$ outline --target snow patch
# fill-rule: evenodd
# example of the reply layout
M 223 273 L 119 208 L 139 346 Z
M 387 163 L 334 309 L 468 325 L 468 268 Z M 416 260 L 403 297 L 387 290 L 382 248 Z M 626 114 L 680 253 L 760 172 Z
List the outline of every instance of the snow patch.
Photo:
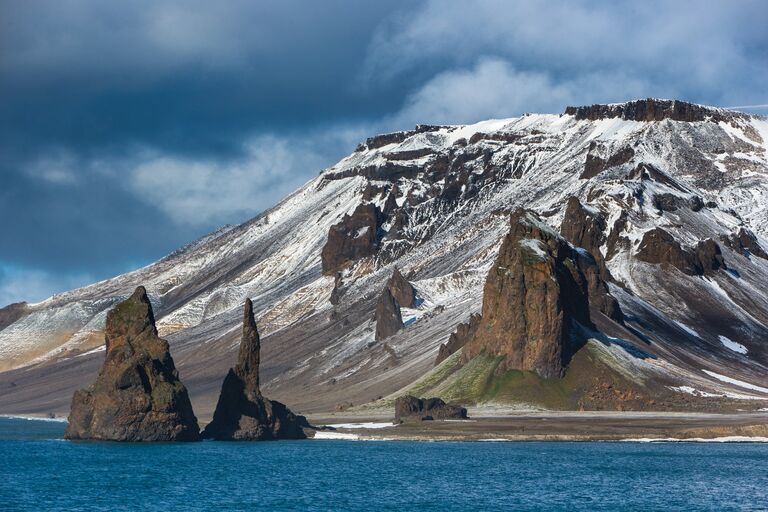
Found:
M 674 321 L 675 324 L 684 331 L 691 335 L 695 337 L 700 338 L 700 336 L 697 331 L 682 322 Z
M 704 373 L 721 381 L 727 383 L 740 387 L 763 393 L 768 393 L 768 388 L 762 387 L 752 384 L 736 379 L 713 372 L 705 369 L 701 369 Z
M 727 348 L 732 351 L 741 354 L 747 354 L 748 350 L 745 346 L 739 343 L 733 341 L 725 336 L 721 335 L 719 337 L 720 342 Z

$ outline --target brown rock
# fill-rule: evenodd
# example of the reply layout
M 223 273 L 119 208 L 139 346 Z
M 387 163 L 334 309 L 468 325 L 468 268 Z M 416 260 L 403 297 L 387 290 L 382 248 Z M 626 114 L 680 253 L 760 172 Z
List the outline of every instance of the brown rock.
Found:
M 416 297 L 415 290 L 409 281 L 405 279 L 396 267 L 393 274 L 387 282 L 386 286 L 401 308 L 402 307 L 411 308 L 415 307 Z
M 568 200 L 560 230 L 561 236 L 574 245 L 586 249 L 593 257 L 600 268 L 600 274 L 603 279 L 609 281 L 613 279 L 605 264 L 600 248 L 605 241 L 605 232 L 607 225 L 605 217 L 595 209 L 584 207 L 576 196 L 571 196 Z
M 124 441 L 199 441 L 199 428 L 185 387 L 180 381 L 166 341 L 158 337 L 151 305 L 144 288 L 139 286 L 131 297 L 114 307 L 107 315 L 105 340 L 106 344 L 105 362 L 94 384 L 74 394 L 65 435 L 67 439 L 90 439 Z
M 717 270 L 727 268 L 719 246 L 713 239 L 701 240 L 693 250 L 685 249 L 666 231 L 660 228 L 655 228 L 647 231 L 644 235 L 637 253 L 637 258 L 648 263 L 670 265 L 689 275 L 701 275 L 708 274 Z
M 260 340 L 253 312 L 251 299 L 247 299 L 245 304 L 242 337 L 236 366 L 230 369 L 224 380 L 212 421 L 207 425 L 202 434 L 203 438 L 222 440 L 243 440 L 252 441 L 307 438 L 302 428 L 310 426 L 305 418 L 294 414 L 282 403 L 265 398 L 261 393 L 259 385 Z
M 699 121 L 709 121 L 713 122 L 728 121 L 735 117 L 740 117 L 745 115 L 733 112 L 726 113 L 720 110 L 705 107 L 677 100 L 662 100 L 649 98 L 644 100 L 640 100 L 619 104 L 598 104 L 589 106 L 567 107 L 565 111 L 565 115 L 572 115 L 578 120 L 588 119 L 593 120 L 616 118 L 628 120 L 647 122 L 669 119 L 676 121 L 692 122 Z
M 399 305 L 388 288 L 385 287 L 377 303 L 375 314 L 376 324 L 375 338 L 377 342 L 389 337 L 401 330 L 404 326 Z
M 446 404 L 442 399 L 436 398 L 421 399 L 408 395 L 406 396 L 397 398 L 395 402 L 395 420 L 402 420 L 410 419 L 429 420 L 462 419 L 468 419 L 466 408 L 455 405 Z
M 327 241 L 321 252 L 322 264 L 322 270 L 324 274 L 332 274 L 342 269 L 353 262 L 376 253 L 379 247 L 380 235 L 380 230 L 383 219 L 382 213 L 375 205 L 368 203 L 361 203 L 351 215 L 345 215 L 339 223 L 330 227 Z
M 768 255 L 759 243 L 755 234 L 751 231 L 742 227 L 737 233 L 721 237 L 721 240 L 731 249 L 747 257 L 755 256 L 764 259 L 768 259 Z
M 435 363 L 435 367 L 443 361 L 462 348 L 475 334 L 482 318 L 480 314 L 472 314 L 467 323 L 460 323 L 451 335 L 446 343 L 440 345 Z
M 725 270 L 727 267 L 722 255 L 721 249 L 717 243 L 711 239 L 707 239 L 698 242 L 695 252 L 699 267 L 702 274 L 710 274 L 721 269 Z
M 28 306 L 27 302 L 19 302 L 10 304 L 0 309 L 0 330 L 1 330 L 9 326 L 28 314 Z
M 589 179 L 599 174 L 604 170 L 624 164 L 630 161 L 635 155 L 634 149 L 628 146 L 621 149 L 606 159 L 604 159 L 594 153 L 597 148 L 597 144 L 593 141 L 590 144 L 586 158 L 584 170 L 580 176 L 581 179 Z
M 576 335 L 578 324 L 592 328 L 589 311 L 589 289 L 597 285 L 589 283 L 588 274 L 598 283 L 602 283 L 594 259 L 584 257 L 553 231 L 533 212 L 519 209 L 512 215 L 510 230 L 503 241 L 496 262 L 489 272 L 484 289 L 482 316 L 475 334 L 464 346 L 462 360 L 467 361 L 482 353 L 503 357 L 497 371 L 513 369 L 532 371 L 545 378 L 560 377 L 573 354 L 585 341 Z
M 344 292 L 343 287 L 342 289 L 343 283 L 341 272 L 337 272 L 334 279 L 334 285 L 329 299 L 332 305 L 336 306 L 340 304 L 341 298 Z

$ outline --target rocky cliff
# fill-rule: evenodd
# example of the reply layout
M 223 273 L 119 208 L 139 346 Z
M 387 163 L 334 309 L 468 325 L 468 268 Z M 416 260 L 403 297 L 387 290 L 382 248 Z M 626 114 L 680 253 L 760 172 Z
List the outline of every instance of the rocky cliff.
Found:
M 483 295 L 482 317 L 474 334 L 464 346 L 463 360 L 468 361 L 479 354 L 484 353 L 504 358 L 498 371 L 514 369 L 534 372 L 544 378 L 561 377 L 572 356 L 586 341 L 581 329 L 593 327 L 590 317 L 590 295 L 606 294 L 594 257 L 577 250 L 545 224 L 535 213 L 519 208 L 511 215 L 510 230 L 502 244 L 497 258 L 487 277 Z
M 282 403 L 265 398 L 261 392 L 259 382 L 260 348 L 260 339 L 253 312 L 252 300 L 247 299 L 244 306 L 242 336 L 236 367 L 230 369 L 223 382 L 218 402 L 212 420 L 205 428 L 202 437 L 218 440 L 231 440 L 254 441 L 288 439 L 302 439 L 306 437 L 302 428 L 310 426 L 305 418 L 294 414 Z
M 121 441 L 194 441 L 199 439 L 199 429 L 185 386 L 181 383 L 166 341 L 158 337 L 152 307 L 144 288 L 139 286 L 129 298 L 116 306 L 107 314 L 105 339 L 106 353 L 104 363 L 94 384 L 75 393 L 73 397 L 65 437 L 72 440 L 88 439 Z

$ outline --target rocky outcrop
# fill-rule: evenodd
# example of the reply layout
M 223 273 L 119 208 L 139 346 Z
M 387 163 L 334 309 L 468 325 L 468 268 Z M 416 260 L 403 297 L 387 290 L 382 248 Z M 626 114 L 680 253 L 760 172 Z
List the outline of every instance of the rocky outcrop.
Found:
M 350 263 L 371 255 L 375 254 L 378 249 L 381 236 L 381 225 L 383 221 L 382 212 L 375 205 L 368 203 L 361 203 L 355 210 L 352 215 L 345 215 L 339 223 L 331 226 L 326 243 L 322 250 L 321 256 L 322 262 L 322 270 L 324 274 L 330 275 L 344 268 Z
M 28 306 L 27 302 L 19 302 L 10 304 L 0 309 L 0 330 L 1 330 L 9 326 L 28 314 Z
M 607 222 L 603 214 L 593 208 L 586 207 L 574 196 L 570 196 L 567 203 L 560 229 L 561 236 L 574 245 L 586 249 L 594 258 L 600 267 L 601 276 L 606 280 L 613 280 L 605 264 L 600 248 L 605 241 L 605 233 Z
M 332 305 L 337 306 L 340 304 L 342 295 L 344 294 L 343 281 L 341 272 L 337 272 L 334 278 L 334 286 L 331 292 L 329 300 Z
M 376 327 L 375 336 L 375 341 L 381 341 L 393 335 L 399 331 L 404 327 L 399 304 L 390 291 L 389 288 L 385 287 L 378 300 L 375 312 Z
M 721 269 L 725 270 L 727 267 L 722 254 L 720 246 L 713 239 L 707 239 L 698 242 L 695 251 L 696 259 L 698 263 L 697 270 L 703 275 L 708 275 L 716 271 Z
M 412 419 L 421 420 L 468 419 L 466 408 L 455 405 L 446 404 L 442 399 L 436 398 L 421 399 L 410 395 L 397 398 L 395 402 L 395 420 L 400 421 Z
M 743 114 L 698 105 L 678 100 L 664 100 L 649 98 L 644 100 L 640 100 L 619 104 L 598 104 L 589 106 L 567 107 L 565 111 L 565 115 L 572 115 L 578 120 L 596 120 L 614 118 L 620 118 L 626 120 L 645 122 L 658 121 L 669 119 L 676 121 L 693 122 L 710 120 L 716 123 L 722 121 L 728 122 L 735 117 L 744 117 Z
M 568 201 L 560 230 L 561 235 L 575 246 L 585 249 L 588 254 L 580 254 L 582 259 L 594 259 L 595 265 L 588 264 L 581 266 L 587 280 L 590 305 L 618 323 L 623 324 L 624 315 L 617 301 L 610 293 L 606 282 L 614 282 L 613 277 L 607 267 L 600 249 L 606 240 L 605 233 L 607 222 L 604 216 L 598 210 L 584 206 L 576 197 L 571 196 Z
M 207 425 L 202 434 L 203 438 L 221 440 L 234 440 L 253 441 L 306 438 L 303 428 L 310 427 L 305 417 L 294 414 L 282 403 L 265 398 L 261 393 L 259 382 L 260 348 L 260 340 L 253 312 L 252 301 L 247 299 L 244 308 L 242 336 L 236 367 L 230 369 L 224 380 L 212 421 Z
M 416 306 L 416 293 L 414 288 L 411 284 L 401 273 L 396 267 L 393 274 L 387 282 L 386 286 L 400 307 L 413 308 Z
M 504 239 L 497 258 L 487 277 L 483 297 L 482 317 L 474 335 L 464 346 L 462 358 L 465 362 L 484 352 L 502 358 L 497 371 L 514 369 L 534 372 L 545 378 L 561 377 L 574 352 L 582 346 L 584 341 L 578 334 L 578 325 L 593 327 L 590 317 L 590 290 L 605 287 L 594 259 L 573 247 L 544 223 L 536 214 L 519 208 L 512 216 L 510 230 Z
M 88 439 L 122 441 L 199 441 L 199 428 L 185 386 L 181 383 L 166 341 L 158 337 L 151 304 L 143 287 L 138 287 L 131 296 L 108 312 L 105 331 L 106 354 L 103 366 L 94 384 L 74 393 L 65 438 L 75 440 Z
M 744 256 L 749 257 L 753 256 L 764 259 L 768 259 L 768 254 L 761 246 L 753 232 L 744 228 L 740 228 L 737 233 L 721 237 L 721 239 L 726 246 Z
M 694 249 L 686 249 L 668 232 L 660 228 L 655 228 L 646 232 L 643 237 L 637 253 L 637 258 L 648 263 L 673 266 L 687 275 L 698 276 L 708 274 L 718 270 L 727 268 L 719 245 L 712 239 L 700 241 Z
M 635 153 L 633 149 L 628 146 L 621 149 L 606 159 L 596 154 L 597 143 L 593 141 L 590 144 L 585 163 L 584 169 L 580 177 L 582 179 L 588 179 L 596 176 L 604 170 L 624 164 L 628 162 L 634 157 Z
M 440 345 L 435 363 L 435 367 L 462 348 L 476 333 L 482 317 L 480 314 L 472 314 L 467 322 L 459 324 L 456 329 L 449 337 L 448 341 Z

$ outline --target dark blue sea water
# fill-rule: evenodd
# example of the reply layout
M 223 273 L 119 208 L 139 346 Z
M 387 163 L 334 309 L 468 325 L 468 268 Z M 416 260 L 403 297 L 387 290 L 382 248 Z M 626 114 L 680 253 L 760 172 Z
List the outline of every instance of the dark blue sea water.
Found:
M 768 510 L 768 444 L 518 443 L 301 441 L 270 443 L 226 443 L 162 444 L 74 443 L 61 440 L 63 423 L 0 418 L 0 510 L 180 510 L 561 510 Z

